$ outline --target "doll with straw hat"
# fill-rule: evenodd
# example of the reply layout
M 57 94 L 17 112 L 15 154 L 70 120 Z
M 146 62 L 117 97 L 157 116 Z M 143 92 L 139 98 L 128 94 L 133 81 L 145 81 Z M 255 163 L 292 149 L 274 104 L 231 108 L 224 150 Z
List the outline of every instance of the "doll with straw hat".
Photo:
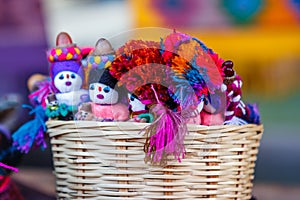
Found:
M 83 56 L 82 50 L 73 43 L 70 35 L 64 32 L 57 35 L 56 43 L 56 47 L 48 51 L 48 59 L 50 63 L 50 75 L 57 99 L 60 104 L 64 103 L 64 104 L 72 106 L 77 106 L 81 103 L 84 102 L 88 95 L 88 91 L 81 88 L 84 82 L 84 73 L 83 69 L 81 65 L 81 60 Z
M 118 80 L 111 75 L 106 67 L 110 64 L 110 60 L 115 58 L 114 51 L 110 43 L 106 39 L 102 38 L 97 41 L 97 42 L 93 51 L 87 57 L 87 66 L 89 73 L 88 79 L 89 87 L 89 95 L 91 102 L 84 104 L 79 108 L 80 112 L 76 114 L 78 119 L 85 120 L 86 118 L 81 115 L 83 108 L 90 108 L 88 114 L 92 114 L 96 120 L 101 121 L 126 121 L 129 117 L 129 112 L 127 106 L 120 102 L 121 96 L 121 88 L 119 88 L 117 84 Z

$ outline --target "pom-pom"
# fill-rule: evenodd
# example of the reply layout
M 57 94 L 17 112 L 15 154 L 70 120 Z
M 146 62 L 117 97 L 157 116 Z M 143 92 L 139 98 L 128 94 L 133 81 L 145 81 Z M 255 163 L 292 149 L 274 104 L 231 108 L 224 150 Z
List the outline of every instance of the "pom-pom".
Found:
M 150 41 L 135 40 L 131 40 L 121 47 L 116 51 L 116 57 L 109 68 L 111 75 L 117 79 L 120 80 L 122 76 L 132 69 L 138 66 L 154 63 L 157 64 L 164 64 L 162 60 L 162 58 L 160 54 L 159 43 L 154 42 Z

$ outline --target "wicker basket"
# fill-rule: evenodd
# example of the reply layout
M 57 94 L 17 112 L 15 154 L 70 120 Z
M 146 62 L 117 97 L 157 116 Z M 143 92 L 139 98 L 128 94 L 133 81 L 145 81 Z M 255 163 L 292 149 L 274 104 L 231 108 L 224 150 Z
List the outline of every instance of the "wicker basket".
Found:
M 254 169 L 259 145 L 263 130 L 263 125 L 223 126 L 208 126 L 188 125 L 189 133 L 186 137 L 185 143 L 186 149 L 186 155 L 182 162 L 171 160 L 166 167 L 152 166 L 144 163 L 144 147 L 145 137 L 138 132 L 147 124 L 128 122 L 106 122 L 76 121 L 48 121 L 47 124 L 52 146 L 53 157 L 55 169 L 58 199 L 129 199 L 138 200 L 149 199 L 212 199 L 216 200 L 227 199 L 251 199 L 252 181 L 254 177 Z

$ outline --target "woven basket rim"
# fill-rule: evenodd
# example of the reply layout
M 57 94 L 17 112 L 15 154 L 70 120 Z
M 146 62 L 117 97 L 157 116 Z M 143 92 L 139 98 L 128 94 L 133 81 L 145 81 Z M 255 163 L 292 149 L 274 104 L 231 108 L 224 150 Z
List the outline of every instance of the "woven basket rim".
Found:
M 108 122 L 90 121 L 71 120 L 67 121 L 63 120 L 48 120 L 45 125 L 49 125 L 57 123 L 62 123 L 62 122 L 67 125 L 71 125 L 73 124 L 80 123 L 86 125 L 91 125 L 96 124 L 102 126 L 111 126 L 115 124 L 121 124 L 119 125 L 126 124 L 141 125 L 146 126 L 151 124 L 151 123 L 133 122 L 126 121 Z M 254 124 L 236 125 L 210 125 L 212 126 L 203 125 L 191 124 L 187 124 L 188 127 L 195 127 L 200 128 L 198 127 L 213 129 L 226 126 L 227 127 L 250 127 L 259 126 L 263 126 L 263 124 Z
M 141 130 L 151 124 L 151 123 L 128 122 L 109 122 L 87 121 L 79 121 L 74 120 L 70 121 L 56 120 L 49 120 L 46 122 L 46 126 L 51 129 L 56 127 L 59 126 L 72 126 L 79 129 L 97 127 L 107 127 L 105 128 L 114 127 L 127 127 L 127 131 L 131 129 L 128 129 L 129 125 L 132 127 L 132 130 L 136 130 L 138 128 Z M 191 124 L 187 124 L 188 130 L 189 131 L 193 130 L 204 131 L 218 130 L 223 128 L 226 127 L 226 130 L 232 130 L 232 131 L 244 129 L 252 129 L 254 128 L 261 131 L 264 131 L 264 127 L 263 124 L 256 124 L 234 125 L 214 125 L 210 126 Z M 55 133 L 54 137 L 55 136 L 57 136 L 66 133 Z M 50 132 L 50 137 L 52 137 L 52 135 Z

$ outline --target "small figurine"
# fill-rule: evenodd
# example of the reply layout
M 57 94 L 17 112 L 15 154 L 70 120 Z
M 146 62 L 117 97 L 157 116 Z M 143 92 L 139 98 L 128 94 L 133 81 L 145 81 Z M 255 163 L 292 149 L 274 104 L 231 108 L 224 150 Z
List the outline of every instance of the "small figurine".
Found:
M 94 50 L 87 57 L 87 65 L 89 73 L 88 79 L 89 91 L 89 95 L 91 102 L 89 103 L 93 114 L 97 121 L 124 121 L 128 120 L 129 116 L 129 112 L 127 106 L 119 102 L 119 87 L 115 84 L 119 81 L 112 76 L 107 68 L 111 63 L 115 56 L 115 52 L 112 47 L 108 40 L 102 38 L 97 41 Z M 81 113 L 77 113 L 79 118 L 81 119 L 80 114 Z
M 47 101 L 46 114 L 49 117 L 47 118 L 54 119 L 58 119 L 59 115 L 59 105 L 56 97 L 55 94 L 50 94 L 49 96 L 48 94 Z
M 71 37 L 66 33 L 63 32 L 57 35 L 56 48 L 52 49 L 48 54 L 48 59 L 51 63 L 50 70 L 50 75 L 54 88 L 57 90 L 56 95 L 59 104 L 65 104 L 69 106 L 77 106 L 82 102 L 86 101 L 88 94 L 87 90 L 82 89 L 84 78 L 84 74 L 83 70 L 81 66 L 81 61 L 82 57 L 81 50 L 76 45 L 72 43 Z
M 93 113 L 92 114 L 92 109 L 91 104 L 87 103 L 85 103 L 79 106 L 77 114 L 75 115 L 75 119 L 78 120 L 92 121 L 96 119 Z
M 224 124 L 244 125 L 245 124 L 252 123 L 259 124 L 260 122 L 260 115 L 256 104 L 247 104 L 246 106 L 242 100 L 242 92 L 241 88 L 242 86 L 242 82 L 241 78 L 237 75 L 233 69 L 233 62 L 231 61 L 225 61 L 223 64 L 225 77 L 224 82 L 222 86 L 226 91 L 227 100 L 227 104 L 225 116 L 225 120 Z
M 136 95 L 128 93 L 128 97 L 130 116 L 130 121 L 140 122 L 151 123 L 153 120 L 153 116 L 150 112 L 149 114 L 149 110 L 146 105 L 141 102 L 137 97 Z
M 225 115 L 225 120 L 227 121 L 232 119 L 235 115 L 236 110 L 240 102 L 242 95 L 241 91 L 242 83 L 241 78 L 237 75 L 233 69 L 233 62 L 231 61 L 225 61 L 223 64 L 225 77 L 224 78 L 224 82 L 222 86 L 222 87 L 226 88 L 227 106 L 226 112 Z
M 124 121 L 128 120 L 129 116 L 129 112 L 127 106 L 123 104 L 118 102 L 119 98 L 119 94 L 116 88 L 117 79 L 113 78 L 109 73 L 108 69 L 93 69 L 90 71 L 89 82 L 89 95 L 92 102 L 91 103 L 92 112 L 99 121 Z
M 73 120 L 73 112 L 77 110 L 77 108 L 72 107 L 74 106 L 69 106 L 64 103 L 60 104 L 57 99 L 55 95 L 56 94 L 49 94 L 47 98 L 47 105 L 45 113 L 47 117 L 51 119 L 62 120 Z

